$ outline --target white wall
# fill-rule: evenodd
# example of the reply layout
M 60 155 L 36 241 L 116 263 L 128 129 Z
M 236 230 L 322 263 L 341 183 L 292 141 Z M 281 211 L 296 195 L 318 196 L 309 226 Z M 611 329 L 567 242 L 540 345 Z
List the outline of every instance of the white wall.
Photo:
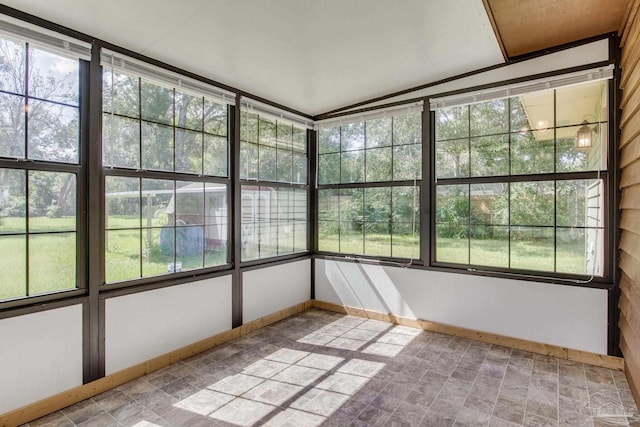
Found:
M 425 320 L 575 349 L 603 354 L 607 354 L 607 292 L 603 290 L 572 286 L 411 269 L 317 259 L 316 264 L 316 299 L 333 303 L 352 306 Z
M 83 380 L 82 313 L 82 305 L 74 305 L 66 307 L 0 320 L 0 414 L 10 411 L 31 403 L 81 385 Z
M 106 340 L 105 344 L 106 362 L 106 374 L 110 374 L 225 331 L 231 329 L 232 323 L 231 315 L 232 295 L 231 276 L 224 276 L 160 289 L 107 299 L 105 305 Z
M 249 271 L 243 273 L 243 322 L 246 323 L 306 301 L 310 299 L 310 259 Z

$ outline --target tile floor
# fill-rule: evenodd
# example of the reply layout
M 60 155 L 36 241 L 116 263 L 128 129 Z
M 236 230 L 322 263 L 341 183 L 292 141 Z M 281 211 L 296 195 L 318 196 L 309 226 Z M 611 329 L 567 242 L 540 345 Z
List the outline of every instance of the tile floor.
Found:
M 623 373 L 463 339 L 319 310 L 310 310 L 267 327 L 33 422 L 28 426 L 246 426 L 259 425 L 282 426 L 518 426 L 601 426 L 640 425 L 640 418 Z

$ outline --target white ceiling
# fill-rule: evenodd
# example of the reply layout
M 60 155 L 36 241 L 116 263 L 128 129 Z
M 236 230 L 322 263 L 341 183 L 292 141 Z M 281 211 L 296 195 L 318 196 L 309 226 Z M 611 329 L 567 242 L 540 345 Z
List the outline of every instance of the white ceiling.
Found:
M 481 0 L 128 0 L 3 0 L 4 4 L 165 62 L 312 115 L 504 61 Z

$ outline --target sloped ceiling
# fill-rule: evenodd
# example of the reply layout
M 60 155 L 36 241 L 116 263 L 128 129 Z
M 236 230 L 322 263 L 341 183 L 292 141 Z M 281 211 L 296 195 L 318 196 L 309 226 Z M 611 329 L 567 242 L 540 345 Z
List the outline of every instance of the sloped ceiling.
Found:
M 43 18 L 311 115 L 315 115 L 379 96 L 503 62 L 505 58 L 616 30 L 630 0 L 266 0 L 3 0 L 5 5 Z
M 339 107 L 504 61 L 492 27 L 481 0 L 179 0 L 4 0 L 6 5 L 104 40 L 312 115 Z

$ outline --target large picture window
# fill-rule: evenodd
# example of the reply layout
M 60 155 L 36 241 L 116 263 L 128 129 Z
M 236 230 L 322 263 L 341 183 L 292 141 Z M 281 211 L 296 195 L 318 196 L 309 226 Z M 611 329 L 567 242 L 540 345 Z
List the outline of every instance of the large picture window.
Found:
M 243 109 L 241 115 L 241 143 L 240 164 L 241 192 L 241 255 L 242 261 L 261 259 L 307 251 L 308 185 L 307 128 L 287 120 L 281 120 L 267 113 L 262 113 L 249 109 Z
M 78 264 L 78 177 L 82 169 L 80 163 L 80 62 L 78 56 L 60 54 L 53 50 L 18 39 L 0 38 L 0 159 L 0 269 L 2 276 L 0 283 L 0 301 L 28 297 L 78 288 L 77 268 Z
M 105 178 L 105 278 L 108 283 L 216 266 L 228 263 L 227 245 L 229 232 L 228 213 L 228 104 L 191 90 L 187 90 L 181 85 L 155 79 L 152 73 L 137 74 L 105 63 L 103 75 L 103 160 Z
M 422 113 L 410 107 L 404 107 L 394 112 L 377 114 L 371 118 L 351 123 L 332 125 L 321 125 L 318 138 L 318 250 L 323 252 L 414 259 L 420 258 L 419 242 L 420 228 L 420 191 L 422 156 Z
M 591 82 L 458 106 L 435 109 L 435 263 L 475 267 L 602 276 L 604 259 L 606 192 L 608 176 L 608 80 Z

